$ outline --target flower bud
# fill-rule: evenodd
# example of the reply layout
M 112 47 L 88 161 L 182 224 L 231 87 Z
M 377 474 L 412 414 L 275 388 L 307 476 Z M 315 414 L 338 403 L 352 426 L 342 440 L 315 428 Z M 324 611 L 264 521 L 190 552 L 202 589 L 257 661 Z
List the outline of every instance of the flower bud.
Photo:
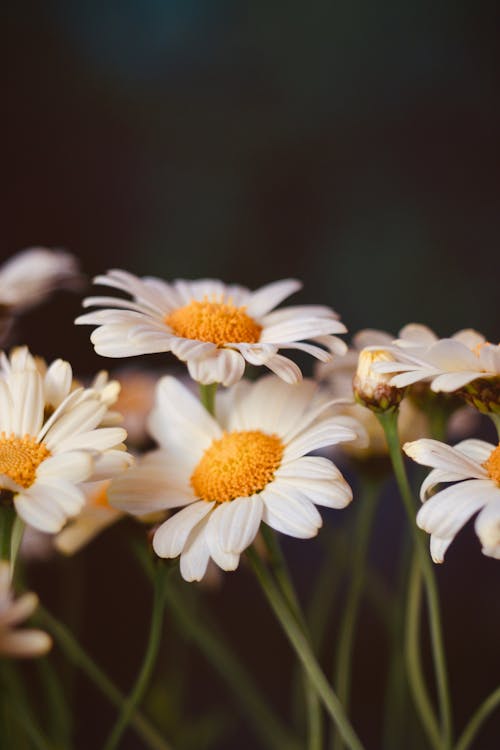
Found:
M 367 349 L 362 350 L 359 356 L 357 370 L 353 380 L 353 387 L 355 398 L 359 403 L 375 412 L 384 412 L 397 409 L 404 394 L 404 389 L 400 389 L 389 384 L 394 374 L 377 372 L 373 364 L 380 362 L 391 362 L 395 359 L 388 351 L 381 349 Z

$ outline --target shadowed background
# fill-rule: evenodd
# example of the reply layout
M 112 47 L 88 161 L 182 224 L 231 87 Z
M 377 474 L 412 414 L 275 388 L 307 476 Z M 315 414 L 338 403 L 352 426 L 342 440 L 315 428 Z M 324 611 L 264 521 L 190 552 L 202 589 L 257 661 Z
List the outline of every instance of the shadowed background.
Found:
M 213 276 L 252 287 L 289 275 L 305 281 L 298 301 L 333 305 L 352 332 L 369 325 L 394 331 L 410 320 L 428 323 L 444 336 L 461 327 L 476 327 L 492 341 L 499 341 L 498 264 L 500 191 L 497 14 L 494 3 L 431 2 L 411 3 L 386 2 L 240 3 L 194 0 L 36 1 L 10 4 L 4 28 L 9 78 L 6 103 L 3 170 L 6 193 L 1 258 L 34 244 L 65 247 L 78 256 L 88 277 L 112 267 L 168 278 Z M 482 558 L 472 531 L 465 531 L 438 572 L 445 595 L 445 622 L 458 726 L 497 681 L 500 674 L 498 580 L 500 564 Z M 86 606 L 81 637 L 124 687 L 131 683 L 141 651 L 150 593 L 130 559 L 122 535 L 112 529 L 66 568 L 85 578 Z M 206 595 L 234 644 L 283 712 L 286 708 L 290 655 L 246 573 L 227 575 L 221 591 Z M 83 374 L 111 364 L 93 354 L 86 329 L 72 326 L 80 307 L 78 297 L 62 294 L 23 320 L 17 338 L 49 358 L 63 355 Z M 369 749 L 379 747 L 381 676 L 386 656 L 379 625 L 369 611 L 363 614 L 356 653 L 355 718 Z M 256 739 L 228 702 L 227 692 L 202 659 L 189 652 L 184 658 L 192 683 L 183 710 L 190 719 L 214 707 L 231 715 L 230 727 L 212 748 L 256 748 Z M 86 685 L 79 685 L 78 737 L 82 748 L 97 747 L 113 714 Z M 389 547 L 401 531 L 401 512 L 391 494 L 375 530 L 374 557 L 390 573 L 397 557 Z M 317 570 L 322 545 L 317 541 L 286 545 L 305 597 Z M 54 601 L 65 597 L 60 564 L 48 563 L 32 576 Z M 495 727 L 477 749 L 496 748 L 500 724 Z M 342 527 L 351 513 L 324 513 Z M 140 748 L 131 732 L 122 747 Z M 267 655 L 276 659 L 276 669 L 269 675 Z

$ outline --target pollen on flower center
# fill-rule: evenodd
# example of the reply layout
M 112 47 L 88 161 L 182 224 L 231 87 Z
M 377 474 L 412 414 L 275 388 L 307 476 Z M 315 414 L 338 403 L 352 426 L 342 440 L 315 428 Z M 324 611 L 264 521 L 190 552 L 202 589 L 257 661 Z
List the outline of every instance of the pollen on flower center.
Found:
M 44 443 L 38 443 L 34 437 L 30 435 L 26 435 L 22 438 L 12 434 L 8 437 L 3 431 L 0 435 L 0 474 L 4 474 L 8 476 L 19 485 L 25 488 L 29 488 L 35 479 L 37 469 L 41 462 L 50 456 L 50 452 L 47 448 Z
M 494 482 L 500 486 L 500 445 L 498 445 L 492 452 L 484 464 L 484 466 L 488 472 L 489 475 Z
M 281 462 L 284 446 L 277 435 L 269 435 L 256 430 L 226 433 L 219 439 L 213 441 L 200 460 L 191 477 L 191 486 L 198 497 L 207 501 L 228 502 L 238 497 L 248 497 L 262 490 L 274 479 L 274 475 Z
M 185 338 L 214 343 L 219 347 L 229 343 L 255 343 L 259 341 L 262 327 L 245 312 L 245 307 L 237 307 L 229 301 L 210 301 L 206 299 L 202 301 L 195 300 L 165 316 L 165 322 L 173 331 L 177 335 Z

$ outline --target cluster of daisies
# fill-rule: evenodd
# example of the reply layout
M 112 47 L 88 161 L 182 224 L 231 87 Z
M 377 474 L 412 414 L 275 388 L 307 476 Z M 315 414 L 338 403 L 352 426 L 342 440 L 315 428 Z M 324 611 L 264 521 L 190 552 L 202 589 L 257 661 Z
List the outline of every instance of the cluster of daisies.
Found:
M 153 526 L 152 547 L 160 558 L 180 558 L 180 573 L 186 581 L 200 581 L 213 564 L 226 571 L 237 569 L 242 553 L 254 542 L 263 523 L 284 534 L 303 539 L 316 536 L 323 522 L 317 506 L 339 509 L 351 503 L 353 492 L 335 463 L 339 447 L 359 461 L 388 453 L 376 412 L 398 409 L 404 451 L 416 461 L 433 468 L 421 489 L 422 506 L 416 522 L 431 534 L 431 554 L 439 562 L 459 529 L 477 510 L 476 529 L 485 554 L 500 558 L 500 447 L 476 439 L 463 440 L 453 447 L 429 438 L 432 411 L 439 409 L 449 417 L 450 433 L 470 430 L 478 411 L 500 418 L 500 348 L 470 329 L 441 340 L 424 325 L 408 325 L 396 336 L 370 329 L 357 334 L 350 349 L 339 336 L 347 330 L 330 307 L 314 305 L 277 307 L 301 286 L 296 280 L 278 281 L 255 291 L 213 280 L 167 282 L 114 269 L 94 281 L 115 291 L 114 295 L 86 297 L 83 307 L 92 309 L 75 322 L 95 326 L 90 338 L 98 354 L 113 359 L 167 351 L 186 364 L 190 378 L 156 377 L 140 368 L 124 370 L 113 380 L 103 371 L 86 385 L 74 377 L 70 364 L 60 359 L 50 364 L 19 346 L 0 359 L 0 501 L 24 530 L 24 549 L 36 546 L 33 536 L 44 534 L 53 548 L 70 555 L 127 513 Z M 21 254 L 0 269 L 0 327 L 4 338 L 11 333 L 16 316 L 30 303 L 39 302 L 55 287 L 82 283 L 72 256 L 37 248 Z M 51 639 L 38 631 L 15 632 L 14 626 L 32 613 L 37 599 L 28 593 L 15 601 L 11 592 L 12 565 L 0 564 L 0 654 L 37 655 L 49 649 Z M 317 360 L 314 378 L 304 380 L 297 363 L 282 351 L 307 353 Z M 271 372 L 252 380 L 244 379 L 245 370 L 263 367 Z M 143 446 L 152 440 L 157 447 L 144 453 Z M 201 400 L 192 385 L 201 384 Z

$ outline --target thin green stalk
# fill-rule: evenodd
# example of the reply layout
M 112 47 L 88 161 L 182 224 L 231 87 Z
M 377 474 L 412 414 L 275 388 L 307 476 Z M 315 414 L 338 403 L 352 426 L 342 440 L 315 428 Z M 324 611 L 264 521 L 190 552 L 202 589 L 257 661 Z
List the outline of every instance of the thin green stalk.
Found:
M 194 642 L 204 656 L 230 688 L 230 695 L 239 705 L 252 724 L 256 733 L 263 744 L 274 750 L 299 750 L 299 745 L 287 728 L 279 721 L 270 708 L 260 689 L 255 686 L 253 680 L 217 631 L 204 611 L 202 617 L 194 615 L 181 590 L 168 586 L 163 593 L 170 612 L 176 621 L 181 636 Z M 150 558 L 142 545 L 136 545 L 135 550 L 138 559 L 147 575 L 152 579 L 152 567 Z
M 179 625 L 179 631 L 185 638 L 192 639 L 208 661 L 230 688 L 230 696 L 239 703 L 242 711 L 248 718 L 261 742 L 272 750 L 299 750 L 299 745 L 287 728 L 278 720 L 260 691 L 255 685 L 247 672 L 230 649 L 226 645 L 223 639 L 218 637 L 213 627 L 202 618 L 193 617 L 180 592 L 169 589 L 164 593 L 169 609 Z
M 47 739 L 34 720 L 31 713 L 23 704 L 12 701 L 9 710 L 12 714 L 16 722 L 28 739 L 33 750 L 56 750 L 53 744 Z
M 135 710 L 139 705 L 149 684 L 156 661 L 160 645 L 162 632 L 164 605 L 164 591 L 167 574 L 170 570 L 160 561 L 156 566 L 154 586 L 154 598 L 149 637 L 145 655 L 142 665 L 131 693 L 122 706 L 121 712 L 104 746 L 104 750 L 115 750 L 119 743 Z
M 37 661 L 37 666 L 40 676 L 45 704 L 44 714 L 46 712 L 48 720 L 49 734 L 55 746 L 61 750 L 68 750 L 72 747 L 71 736 L 71 718 L 66 693 L 63 689 L 58 675 L 50 659 L 46 657 Z
M 415 520 L 416 511 L 401 452 L 397 424 L 397 413 L 393 412 L 376 414 L 384 430 L 395 475 L 408 517 L 413 536 L 418 559 L 422 571 L 426 592 L 429 614 L 429 623 L 433 656 L 440 710 L 442 749 L 447 750 L 452 747 L 452 728 L 451 707 L 441 625 L 438 591 L 430 557 L 426 545 L 423 534 L 416 525 Z
M 468 723 L 456 745 L 454 750 L 467 750 L 484 721 L 485 721 L 500 703 L 500 686 L 492 692 L 478 708 Z
M 310 680 L 330 716 L 339 728 L 347 746 L 353 750 L 364 750 L 362 745 L 347 717 L 337 697 L 330 686 L 315 657 L 307 639 L 295 618 L 291 613 L 287 603 L 273 579 L 270 573 L 255 550 L 251 547 L 246 551 L 257 578 L 269 603 Z
M 274 531 L 264 524 L 260 527 L 262 535 L 270 555 L 270 564 L 279 587 L 299 625 L 307 638 L 311 640 L 306 621 L 299 602 L 280 544 Z M 307 744 L 308 750 L 321 750 L 323 743 L 323 733 L 321 703 L 309 679 L 305 674 L 304 689 L 306 698 L 308 725 L 308 740 Z
M 500 441 L 500 414 L 498 413 L 490 412 L 489 415 L 495 426 L 498 434 L 498 438 Z
M 0 560 L 11 561 L 11 545 L 12 535 L 17 515 L 16 511 L 12 505 L 0 505 Z
M 353 551 L 351 583 L 340 626 L 337 642 L 335 684 L 338 697 L 346 712 L 348 711 L 351 681 L 351 666 L 353 645 L 355 636 L 358 612 L 365 581 L 366 561 L 371 530 L 375 513 L 380 484 L 373 480 L 364 482 L 353 536 Z M 332 746 L 334 750 L 342 750 L 344 744 L 339 732 L 334 732 Z
M 16 516 L 12 528 L 10 550 L 10 558 L 12 567 L 14 568 L 21 543 L 24 531 L 24 527 L 25 525 L 21 518 L 16 514 Z
M 78 666 L 113 705 L 120 709 L 125 701 L 125 697 L 121 692 L 85 651 L 67 628 L 43 607 L 39 606 L 37 616 L 39 623 L 49 630 L 69 659 Z M 153 750 L 172 750 L 170 745 L 164 740 L 145 717 L 136 710 L 131 719 L 131 723 L 149 748 Z
M 218 383 L 211 383 L 213 384 L 206 385 L 200 384 L 199 388 L 200 396 L 200 400 L 203 405 L 209 413 L 213 416 L 215 416 L 215 399 Z
M 440 750 L 441 742 L 439 727 L 426 687 L 421 665 L 420 642 L 420 630 L 422 595 L 422 575 L 419 562 L 415 553 L 412 562 L 408 586 L 406 620 L 405 647 L 405 657 L 410 685 L 417 710 L 430 742 L 436 750 Z
M 390 649 L 389 666 L 384 701 L 385 710 L 382 747 L 388 750 L 399 750 L 403 746 L 407 728 L 407 717 L 409 701 L 406 670 L 403 656 L 404 646 L 404 612 L 399 603 L 406 597 L 410 552 L 410 542 L 405 528 L 397 567 L 398 575 L 396 587 L 396 595 L 386 599 L 386 606 L 390 616 L 386 618 L 386 627 L 389 638 Z M 372 595 L 373 585 L 371 581 L 367 591 L 368 596 Z M 379 609 L 379 615 L 385 614 L 384 610 Z M 372 574 L 370 569 L 368 575 Z
M 306 617 L 311 635 L 311 639 L 314 651 L 318 653 L 323 642 L 329 619 L 330 612 L 339 591 L 341 578 L 347 566 L 349 550 L 346 544 L 341 550 L 338 538 L 327 540 L 327 549 L 321 568 L 318 572 L 313 590 L 310 596 L 306 612 Z

